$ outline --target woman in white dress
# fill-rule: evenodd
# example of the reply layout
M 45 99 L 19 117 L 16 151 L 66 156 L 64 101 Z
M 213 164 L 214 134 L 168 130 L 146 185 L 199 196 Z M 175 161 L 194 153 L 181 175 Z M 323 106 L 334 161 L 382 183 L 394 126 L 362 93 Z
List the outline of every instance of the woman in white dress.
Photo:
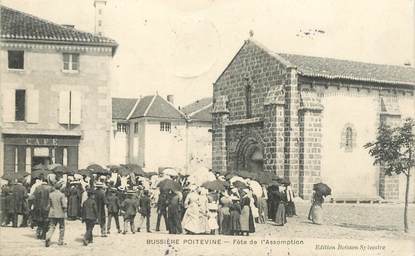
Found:
M 200 210 L 199 198 L 199 194 L 193 190 L 187 196 L 185 200 L 184 205 L 186 209 L 186 211 L 183 217 L 182 223 L 182 227 L 187 233 L 194 234 L 198 234 L 205 233 L 206 229 L 202 224 L 202 216 Z

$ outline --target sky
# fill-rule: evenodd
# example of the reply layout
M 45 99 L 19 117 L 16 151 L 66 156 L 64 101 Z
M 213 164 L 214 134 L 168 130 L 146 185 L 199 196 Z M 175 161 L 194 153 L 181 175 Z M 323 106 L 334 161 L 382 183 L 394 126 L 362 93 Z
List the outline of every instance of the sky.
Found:
M 415 53 L 415 20 L 414 0 L 289 0 L 115 0 L 107 0 L 103 15 L 104 35 L 116 40 L 120 44 L 112 63 L 112 77 L 111 84 L 113 97 L 137 97 L 157 93 L 163 96 L 170 94 L 174 95 L 176 105 L 182 106 L 204 97 L 210 97 L 212 93 L 212 85 L 251 33 L 254 39 L 275 52 L 299 54 L 346 59 L 385 64 L 402 65 L 406 62 L 414 63 Z M 94 32 L 95 20 L 94 0 L 0 0 L 1 4 L 62 24 L 73 24 L 79 30 Z

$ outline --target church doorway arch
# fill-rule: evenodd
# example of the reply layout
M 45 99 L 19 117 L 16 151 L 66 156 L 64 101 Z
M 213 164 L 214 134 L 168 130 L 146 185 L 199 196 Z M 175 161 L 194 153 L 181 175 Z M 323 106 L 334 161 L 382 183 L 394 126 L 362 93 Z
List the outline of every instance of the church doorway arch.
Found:
M 237 149 L 237 159 L 236 164 L 237 162 L 236 170 L 239 171 L 261 172 L 264 171 L 263 147 L 263 146 L 259 139 L 254 136 L 247 136 L 242 139 L 238 144 Z

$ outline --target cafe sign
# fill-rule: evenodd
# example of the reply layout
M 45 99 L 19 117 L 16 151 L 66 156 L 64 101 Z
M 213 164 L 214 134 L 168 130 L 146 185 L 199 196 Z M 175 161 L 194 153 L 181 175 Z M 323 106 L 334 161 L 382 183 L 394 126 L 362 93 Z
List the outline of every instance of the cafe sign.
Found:
M 26 145 L 35 146 L 58 146 L 58 139 L 54 138 L 27 138 L 26 141 Z
M 11 145 L 20 145 L 33 146 L 35 147 L 40 146 L 47 147 L 70 146 L 78 146 L 80 141 L 80 137 L 74 136 L 73 137 L 69 136 L 33 136 L 11 135 L 3 135 L 4 140 L 4 144 Z

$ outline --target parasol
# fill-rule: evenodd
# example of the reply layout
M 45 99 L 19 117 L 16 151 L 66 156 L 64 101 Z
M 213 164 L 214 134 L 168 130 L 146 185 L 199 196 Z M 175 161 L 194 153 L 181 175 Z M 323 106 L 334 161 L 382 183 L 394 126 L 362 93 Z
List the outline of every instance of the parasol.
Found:
M 248 186 L 243 182 L 238 180 L 233 182 L 232 181 L 232 185 L 237 188 L 240 189 L 238 188 L 243 189 L 248 188 Z
M 207 189 L 217 191 L 225 191 L 225 186 L 224 182 L 219 180 L 214 180 L 216 181 L 210 181 L 204 182 L 201 186 Z
M 315 191 L 320 193 L 324 196 L 332 195 L 331 194 L 331 189 L 327 184 L 323 183 L 319 182 L 321 183 L 314 184 L 313 186 L 313 190 L 315 190 Z
M 256 181 L 252 180 L 249 182 L 249 186 L 253 192 L 253 194 L 255 194 L 258 198 L 262 196 L 263 192 L 261 185 Z
M 167 190 L 180 191 L 181 189 L 181 187 L 179 183 L 175 181 L 168 179 L 167 179 L 160 181 L 161 182 L 157 185 L 160 189 L 160 191 L 169 191 Z

